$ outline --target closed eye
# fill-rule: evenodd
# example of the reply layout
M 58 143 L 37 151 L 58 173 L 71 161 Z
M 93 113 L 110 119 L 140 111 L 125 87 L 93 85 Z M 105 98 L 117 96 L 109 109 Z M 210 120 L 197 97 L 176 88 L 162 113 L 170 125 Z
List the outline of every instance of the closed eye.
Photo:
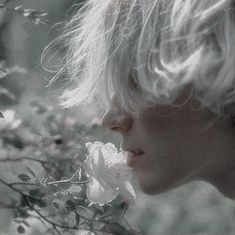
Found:
M 134 91 L 138 90 L 142 89 L 141 88 L 134 74 L 131 73 L 129 77 L 128 84 L 128 88 Z

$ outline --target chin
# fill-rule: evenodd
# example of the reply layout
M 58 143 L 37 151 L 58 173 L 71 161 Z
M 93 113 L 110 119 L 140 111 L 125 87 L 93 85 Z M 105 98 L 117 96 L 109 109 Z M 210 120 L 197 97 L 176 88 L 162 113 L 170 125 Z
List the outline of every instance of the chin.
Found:
M 156 182 L 156 180 L 151 180 L 147 177 L 138 176 L 138 183 L 140 188 L 143 193 L 150 195 L 156 195 L 167 191 L 172 188 L 168 185 L 170 184 L 166 184 L 163 182 Z

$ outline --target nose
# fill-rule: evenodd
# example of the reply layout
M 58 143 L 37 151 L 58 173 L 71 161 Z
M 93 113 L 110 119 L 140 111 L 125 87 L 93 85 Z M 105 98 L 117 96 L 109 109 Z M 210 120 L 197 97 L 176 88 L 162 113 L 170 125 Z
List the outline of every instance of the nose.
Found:
M 121 133 L 127 132 L 132 126 L 133 122 L 133 120 L 131 116 L 125 111 L 123 110 L 117 102 L 115 98 L 113 98 L 108 109 L 106 111 L 102 118 L 102 120 L 101 125 L 106 129 L 110 129 L 108 130 L 115 131 Z

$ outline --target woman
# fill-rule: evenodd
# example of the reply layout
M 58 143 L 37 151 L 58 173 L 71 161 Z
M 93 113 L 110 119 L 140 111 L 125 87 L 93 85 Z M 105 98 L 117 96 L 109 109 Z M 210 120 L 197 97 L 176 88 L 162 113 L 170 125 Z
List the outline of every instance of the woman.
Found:
M 107 108 L 102 120 L 102 126 L 122 135 L 122 147 L 129 155 L 128 165 L 135 169 L 140 187 L 145 193 L 156 194 L 165 191 L 194 180 L 204 180 L 214 185 L 225 195 L 230 198 L 235 198 L 235 128 L 234 124 L 235 108 L 235 7 L 232 0 L 210 0 L 206 1 L 196 0 L 88 0 L 68 25 L 65 38 L 69 46 L 67 57 L 66 69 L 73 82 L 73 87 L 65 92 L 62 98 L 64 107 L 78 105 L 82 107 L 95 102 Z

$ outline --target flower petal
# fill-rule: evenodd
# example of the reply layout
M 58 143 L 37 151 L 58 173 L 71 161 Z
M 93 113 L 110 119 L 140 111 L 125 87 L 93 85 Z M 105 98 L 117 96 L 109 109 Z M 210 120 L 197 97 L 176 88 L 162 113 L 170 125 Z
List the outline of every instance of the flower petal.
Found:
M 125 197 L 126 197 L 131 200 L 135 200 L 136 198 L 136 194 L 134 189 L 132 185 L 129 181 L 126 181 L 121 184 L 124 186 L 120 187 L 120 194 Z
M 102 187 L 99 183 L 95 178 L 91 178 L 86 191 L 87 198 L 88 198 L 90 202 L 100 204 L 98 205 L 103 205 L 111 201 L 116 197 L 117 193 L 112 190 Z
M 89 200 L 93 203 L 104 204 L 114 199 L 118 193 L 132 200 L 136 197 L 134 189 L 129 181 L 132 176 L 132 172 L 131 168 L 127 167 L 126 163 L 126 159 L 121 151 L 119 154 L 114 144 L 110 143 L 104 144 L 100 142 L 96 141 L 93 145 L 91 142 L 86 143 L 88 150 L 89 155 L 85 161 L 85 170 L 89 177 L 90 181 L 87 185 L 87 196 Z
M 95 176 L 95 175 L 91 162 L 89 158 L 87 158 L 84 162 L 84 168 L 85 172 L 88 177 L 91 176 Z

